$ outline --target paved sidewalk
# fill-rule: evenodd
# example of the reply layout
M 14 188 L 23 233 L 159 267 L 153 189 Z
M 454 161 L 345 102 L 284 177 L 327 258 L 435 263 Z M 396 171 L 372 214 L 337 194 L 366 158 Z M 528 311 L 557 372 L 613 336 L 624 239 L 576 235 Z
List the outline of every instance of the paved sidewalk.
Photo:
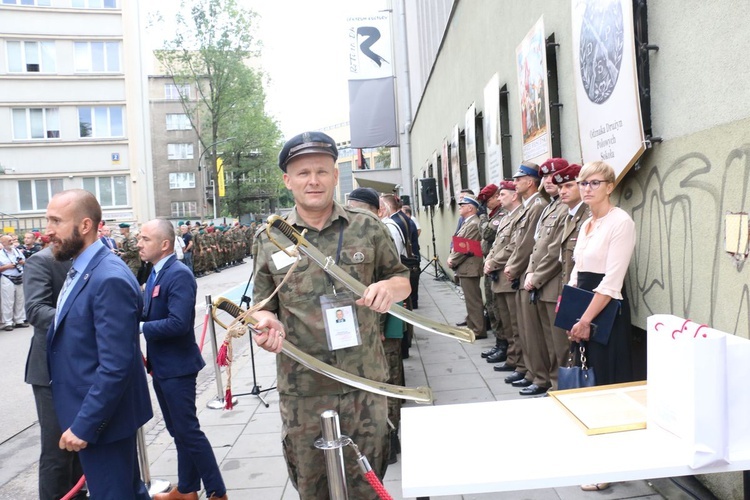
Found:
M 206 409 L 206 404 L 217 392 L 214 379 L 208 378 L 198 402 L 201 423 L 214 448 L 231 498 L 244 500 L 249 498 L 290 500 L 299 498 L 288 479 L 280 441 L 280 419 L 278 411 L 278 394 L 273 390 L 262 395 L 271 406 L 267 409 L 255 395 L 239 396 L 239 404 L 231 411 Z M 502 400 L 520 398 L 517 389 L 505 384 L 502 376 L 480 357 L 480 352 L 493 344 L 493 339 L 477 341 L 474 345 L 461 343 L 417 330 L 409 359 L 405 360 L 407 386 L 428 385 L 433 389 L 436 405 Z M 686 498 L 678 495 L 661 496 L 647 480 L 614 484 L 610 489 L 600 493 L 583 492 L 577 487 L 572 487 L 477 495 L 440 497 L 454 499 L 498 499 L 567 500 L 601 498 L 615 499 L 634 498 L 650 499 L 671 498 Z M 438 281 L 425 272 L 421 281 L 419 314 L 450 323 L 461 321 L 465 312 L 460 290 L 447 281 Z M 174 481 L 177 468 L 175 448 L 163 425 L 156 425 L 149 434 L 149 454 L 152 477 Z M 249 338 L 235 340 L 235 358 L 232 380 L 234 394 L 249 392 L 254 385 L 250 360 Z M 257 383 L 263 390 L 272 387 L 275 381 L 275 356 L 256 348 L 254 352 Z M 398 463 L 389 467 L 384 484 L 394 499 L 401 499 L 401 469 Z M 487 422 L 488 445 L 499 442 L 502 433 Z M 220 343 L 224 332 L 218 327 L 217 334 Z

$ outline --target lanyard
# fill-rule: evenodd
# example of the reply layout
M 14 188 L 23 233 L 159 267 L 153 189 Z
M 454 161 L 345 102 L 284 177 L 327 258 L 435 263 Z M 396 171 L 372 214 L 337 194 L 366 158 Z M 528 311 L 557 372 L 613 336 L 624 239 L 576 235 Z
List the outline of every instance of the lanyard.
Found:
M 340 256 L 342 248 L 343 239 L 344 223 L 343 219 L 339 219 L 340 228 L 339 231 L 339 236 L 336 255 L 335 264 L 338 265 L 340 260 Z M 333 290 L 334 295 L 336 295 L 336 290 L 334 282 L 328 273 L 325 273 L 331 286 Z

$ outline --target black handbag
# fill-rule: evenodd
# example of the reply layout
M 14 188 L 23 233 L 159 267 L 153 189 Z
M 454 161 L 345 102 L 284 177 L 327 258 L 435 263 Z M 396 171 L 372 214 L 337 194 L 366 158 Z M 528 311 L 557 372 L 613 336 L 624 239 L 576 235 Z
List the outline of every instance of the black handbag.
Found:
M 585 351 L 586 351 L 584 343 L 581 344 L 573 343 L 571 347 L 566 365 L 558 368 L 558 390 L 574 389 L 588 387 L 592 387 L 596 385 L 596 381 L 593 368 L 589 368 L 586 363 L 587 360 Z M 578 344 L 579 346 L 581 366 L 576 366 L 574 358 L 575 348 Z

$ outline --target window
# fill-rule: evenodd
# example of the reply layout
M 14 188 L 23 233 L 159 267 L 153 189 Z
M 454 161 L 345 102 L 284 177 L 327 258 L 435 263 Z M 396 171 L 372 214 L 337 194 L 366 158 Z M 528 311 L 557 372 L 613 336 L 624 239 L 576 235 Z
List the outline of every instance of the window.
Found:
M 120 42 L 75 42 L 75 72 L 80 73 L 93 72 L 93 73 L 116 72 L 120 72 Z
M 190 84 L 175 85 L 177 84 L 165 84 L 165 99 L 170 100 L 181 100 L 184 96 L 184 99 L 189 99 L 190 95 Z
M 8 72 L 13 73 L 36 73 L 40 72 L 47 73 L 53 73 L 56 71 L 55 58 L 55 42 L 19 41 L 7 41 L 6 44 L 8 67 Z
M 109 176 L 105 177 L 83 177 L 83 189 L 94 194 L 102 207 L 116 207 L 128 205 L 127 180 L 126 176 Z
M 112 107 L 78 107 L 79 121 L 79 129 L 80 137 L 106 138 L 109 137 L 124 137 L 123 109 L 120 105 Z
M 195 188 L 195 173 L 189 172 L 181 172 L 177 173 L 169 173 L 169 183 L 170 189 L 180 189 Z
M 166 114 L 166 126 L 167 130 L 190 130 L 192 127 L 189 118 L 187 114 Z
M 59 192 L 63 191 L 63 179 L 45 179 L 43 180 L 24 180 L 18 181 L 19 205 L 20 211 L 26 211 L 45 210 L 51 197 Z
M 91 9 L 100 8 L 117 8 L 117 4 L 116 0 L 73 0 L 72 5 L 75 8 L 87 8 Z
M 51 139 L 60 137 L 59 112 L 58 108 L 15 108 L 12 110 L 13 124 L 13 138 L 17 140 L 38 139 Z
M 197 208 L 197 202 L 193 201 L 186 201 L 182 202 L 171 202 L 171 217 L 198 217 Z
M 168 160 L 192 159 L 194 158 L 193 149 L 193 143 L 180 143 L 178 144 L 168 144 Z
M 31 6 L 51 6 L 51 0 L 2 0 L 2 4 L 18 5 Z

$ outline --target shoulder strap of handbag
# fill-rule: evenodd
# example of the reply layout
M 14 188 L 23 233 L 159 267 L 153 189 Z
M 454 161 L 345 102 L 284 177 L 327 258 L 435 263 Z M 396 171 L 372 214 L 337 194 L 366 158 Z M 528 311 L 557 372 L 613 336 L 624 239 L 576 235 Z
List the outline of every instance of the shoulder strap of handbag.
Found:
M 397 230 L 405 249 L 407 246 L 407 241 L 406 241 L 403 233 L 400 228 L 396 222 L 389 218 L 388 218 L 385 223 L 387 225 L 391 226 L 396 227 Z
M 413 252 L 411 242 L 411 231 L 408 222 L 405 218 L 406 217 L 400 210 L 395 213 L 404 223 L 406 230 L 405 248 L 406 248 L 408 258 L 409 257 L 413 257 Z

